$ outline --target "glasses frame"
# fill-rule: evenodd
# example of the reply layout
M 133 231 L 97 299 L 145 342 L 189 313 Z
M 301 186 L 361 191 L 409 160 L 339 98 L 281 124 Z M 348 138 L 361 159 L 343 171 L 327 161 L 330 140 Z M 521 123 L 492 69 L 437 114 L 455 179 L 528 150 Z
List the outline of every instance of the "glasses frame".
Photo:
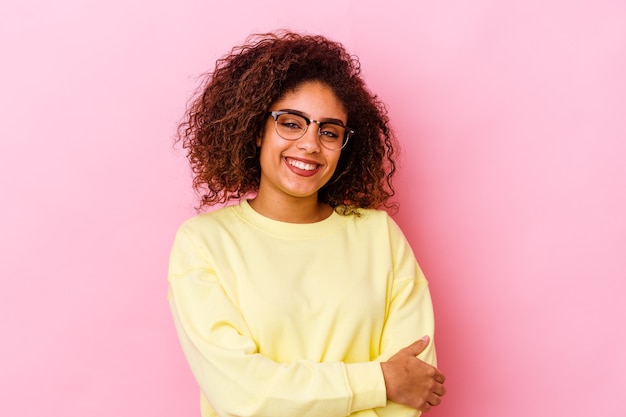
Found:
M 312 123 L 316 123 L 318 126 L 318 136 L 321 136 L 321 127 L 325 124 L 330 124 L 340 126 L 345 129 L 345 134 L 342 140 L 342 146 L 339 148 L 328 148 L 324 140 L 320 139 L 321 145 L 330 150 L 341 150 L 346 146 L 350 138 L 355 132 L 353 129 L 338 123 L 330 121 L 326 122 L 321 122 L 317 120 L 311 119 L 299 113 L 285 110 L 280 110 L 276 111 L 270 111 L 269 114 L 274 120 L 275 124 L 275 131 L 283 140 L 294 141 L 298 140 L 304 136 L 308 130 L 308 128 Z M 283 137 L 279 132 L 278 125 L 278 117 L 285 114 L 288 114 L 300 117 L 306 121 L 306 128 L 303 129 L 301 135 L 292 139 Z

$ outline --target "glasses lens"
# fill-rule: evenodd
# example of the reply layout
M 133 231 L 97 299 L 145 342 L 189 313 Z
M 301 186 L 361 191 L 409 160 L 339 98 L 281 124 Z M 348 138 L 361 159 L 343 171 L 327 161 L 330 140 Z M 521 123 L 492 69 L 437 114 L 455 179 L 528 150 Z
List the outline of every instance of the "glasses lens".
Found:
M 287 114 L 280 114 L 276 119 L 276 130 L 279 136 L 285 139 L 290 140 L 294 140 L 298 139 L 303 136 L 307 128 L 307 124 L 306 120 L 302 117 L 298 115 L 286 113 Z
M 342 126 L 337 124 L 331 123 L 321 123 L 319 129 L 319 134 L 322 144 L 329 149 L 338 149 L 342 148 L 346 134 L 346 129 Z

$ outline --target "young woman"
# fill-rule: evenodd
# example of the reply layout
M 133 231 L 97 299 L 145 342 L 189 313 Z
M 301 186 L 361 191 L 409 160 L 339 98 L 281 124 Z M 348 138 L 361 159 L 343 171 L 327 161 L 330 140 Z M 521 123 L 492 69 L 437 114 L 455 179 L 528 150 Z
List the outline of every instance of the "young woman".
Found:
M 282 32 L 254 36 L 219 61 L 186 113 L 178 138 L 187 150 L 194 176 L 194 188 L 202 194 L 201 208 L 231 204 L 190 219 L 179 228 L 172 250 L 169 273 L 169 301 L 182 348 L 202 391 L 201 404 L 202 416 L 414 416 L 439 404 L 445 392 L 443 375 L 435 366 L 433 310 L 427 284 L 405 236 L 383 208 L 390 206 L 396 147 L 384 105 L 364 86 L 358 60 L 346 52 L 342 45 L 323 37 Z

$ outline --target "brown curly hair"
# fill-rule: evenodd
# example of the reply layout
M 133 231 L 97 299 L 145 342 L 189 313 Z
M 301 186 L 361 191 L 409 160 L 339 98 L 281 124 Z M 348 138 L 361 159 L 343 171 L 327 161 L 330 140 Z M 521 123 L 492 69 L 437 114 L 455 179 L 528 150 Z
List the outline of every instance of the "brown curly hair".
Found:
M 337 168 L 332 178 L 318 193 L 319 200 L 333 207 L 366 208 L 396 207 L 387 201 L 394 195 L 392 180 L 396 168 L 394 160 L 398 149 L 385 106 L 366 86 L 361 76 L 360 62 L 357 57 L 350 55 L 341 44 L 319 35 L 308 35 L 285 31 L 251 35 L 242 46 L 237 46 L 227 55 L 217 61 L 214 71 L 204 75 L 204 81 L 193 98 L 178 129 L 177 142 L 183 142 L 193 173 L 193 187 L 201 196 L 200 209 L 258 192 L 261 171 L 256 138 L 261 136 L 271 105 L 287 93 L 308 81 L 318 81 L 331 88 L 346 110 L 349 125 L 356 132 L 341 153 Z

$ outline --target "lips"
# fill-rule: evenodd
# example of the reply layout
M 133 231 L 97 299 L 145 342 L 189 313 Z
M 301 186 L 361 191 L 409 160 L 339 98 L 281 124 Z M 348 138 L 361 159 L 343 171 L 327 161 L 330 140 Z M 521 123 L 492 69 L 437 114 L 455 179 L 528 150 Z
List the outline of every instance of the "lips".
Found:
M 313 162 L 296 159 L 289 158 L 285 157 L 284 160 L 291 171 L 299 175 L 306 176 L 312 176 L 320 169 L 321 165 Z

